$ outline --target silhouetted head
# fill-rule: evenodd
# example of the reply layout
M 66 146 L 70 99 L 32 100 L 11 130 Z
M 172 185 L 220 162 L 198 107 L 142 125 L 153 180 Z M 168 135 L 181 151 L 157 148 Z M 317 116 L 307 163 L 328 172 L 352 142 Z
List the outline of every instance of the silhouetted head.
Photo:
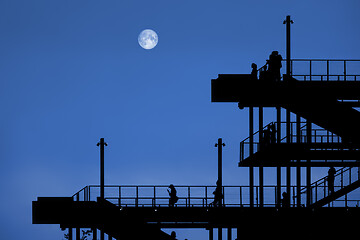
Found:
M 171 236 L 172 239 L 176 239 L 176 232 L 174 231 L 172 231 L 170 236 Z
M 172 185 L 171 183 L 169 186 L 170 189 L 173 189 L 174 187 L 173 183 Z
M 272 55 L 278 55 L 278 51 L 274 51 L 273 50 Z
M 257 69 L 257 65 L 254 63 L 252 63 L 251 66 L 254 70 L 254 68 Z

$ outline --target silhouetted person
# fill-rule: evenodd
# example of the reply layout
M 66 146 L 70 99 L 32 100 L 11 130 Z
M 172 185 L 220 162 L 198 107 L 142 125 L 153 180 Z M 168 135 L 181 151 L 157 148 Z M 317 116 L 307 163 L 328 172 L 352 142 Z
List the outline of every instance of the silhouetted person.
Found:
M 334 193 L 334 185 L 335 175 L 336 171 L 334 167 L 330 167 L 328 171 L 328 183 L 329 195 L 333 193 Z
M 174 207 L 175 203 L 178 201 L 177 192 L 173 184 L 170 184 L 170 185 L 167 190 L 170 197 L 169 200 L 169 207 Z
M 218 180 L 216 183 L 217 186 L 214 192 L 213 191 L 214 196 L 214 200 L 212 204 L 214 207 L 218 207 L 222 206 L 222 200 L 223 196 L 222 191 L 222 187 L 219 182 Z
M 170 235 L 171 240 L 177 240 L 176 237 L 176 232 L 174 231 L 172 231 Z
M 254 63 L 252 63 L 251 68 L 252 66 L 251 76 L 252 80 L 257 80 L 258 78 L 257 77 L 257 73 L 258 69 L 257 71 L 257 65 Z
M 271 144 L 275 144 L 276 142 L 276 129 L 275 124 L 271 124 L 269 127 L 270 131 L 270 142 Z
M 290 197 L 288 193 L 287 192 L 283 192 L 282 195 L 283 196 L 282 203 L 282 207 L 290 207 Z
M 263 67 L 259 69 L 259 80 L 265 80 L 267 75 L 266 76 L 267 72 L 267 65 L 263 66 Z
M 267 128 L 263 130 L 263 137 L 261 146 L 265 147 L 269 145 L 271 140 L 271 133 L 269 125 Z
M 282 56 L 278 54 L 278 51 L 273 51 L 269 57 L 268 64 L 268 71 L 273 81 L 280 81 L 281 77 L 280 68 L 281 70 L 282 65 L 281 60 L 282 62 Z

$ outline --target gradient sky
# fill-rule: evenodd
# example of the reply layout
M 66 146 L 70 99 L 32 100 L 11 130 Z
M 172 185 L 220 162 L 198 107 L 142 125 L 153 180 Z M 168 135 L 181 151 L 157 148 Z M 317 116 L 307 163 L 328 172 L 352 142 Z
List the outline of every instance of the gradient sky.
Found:
M 0 188 L 1 192 L 0 217 L 0 231 L 3 239 L 61 239 L 62 233 L 57 225 L 31 225 L 31 203 L 39 196 L 70 196 L 88 184 L 99 184 L 99 150 L 96 144 L 102 136 L 108 144 L 105 155 L 106 184 L 174 184 L 211 185 L 215 183 L 217 170 L 217 153 L 214 144 L 220 136 L 227 145 L 224 151 L 224 185 L 248 185 L 247 172 L 238 168 L 239 142 L 248 136 L 248 110 L 239 110 L 236 104 L 210 103 L 210 81 L 220 73 L 249 73 L 252 61 L 262 66 L 272 50 L 277 50 L 285 57 L 285 28 L 283 21 L 287 15 L 292 15 L 292 58 L 360 58 L 359 0 L 259 0 L 226 0 L 222 1 L 202 0 L 165 1 L 121 0 L 61 0 L 1 0 L 0 5 L 0 102 L 1 106 L 0 137 Z M 142 50 L 137 41 L 138 33 L 147 28 L 155 30 L 159 37 L 159 44 L 152 50 Z M 179 239 L 207 239 L 206 233 L 183 231 L 178 233 Z

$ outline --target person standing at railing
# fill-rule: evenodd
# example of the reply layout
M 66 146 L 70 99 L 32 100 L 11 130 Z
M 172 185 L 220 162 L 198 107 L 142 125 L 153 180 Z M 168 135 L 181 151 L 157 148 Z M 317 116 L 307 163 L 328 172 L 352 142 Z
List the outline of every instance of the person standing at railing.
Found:
M 328 193 L 329 195 L 333 193 L 334 193 L 334 182 L 335 178 L 336 170 L 333 166 L 331 166 L 328 171 L 328 178 L 327 176 L 328 184 L 328 189 L 329 193 Z
M 257 65 L 254 63 L 253 62 L 251 66 L 252 68 L 251 76 L 252 80 L 258 80 L 257 74 L 258 70 L 257 69 Z
M 222 205 L 223 194 L 222 191 L 222 187 L 219 182 L 218 180 L 216 183 L 216 186 L 217 184 L 215 191 L 213 192 L 214 196 L 214 200 L 212 204 L 215 207 L 221 207 Z
M 289 193 L 285 192 L 283 192 L 282 195 L 283 197 L 281 201 L 282 201 L 282 207 L 286 207 L 284 208 L 290 207 L 290 197 Z
M 170 184 L 170 185 L 167 190 L 168 193 L 170 197 L 169 200 L 169 207 L 174 207 L 175 203 L 178 201 L 177 192 L 173 184 Z
M 282 57 L 279 53 L 278 55 L 278 51 L 273 51 L 269 57 L 269 60 L 267 61 L 268 65 L 268 72 L 270 76 L 271 80 L 275 81 L 276 82 L 281 80 L 281 75 L 280 70 L 282 66 L 281 60 L 282 62 L 283 58 Z

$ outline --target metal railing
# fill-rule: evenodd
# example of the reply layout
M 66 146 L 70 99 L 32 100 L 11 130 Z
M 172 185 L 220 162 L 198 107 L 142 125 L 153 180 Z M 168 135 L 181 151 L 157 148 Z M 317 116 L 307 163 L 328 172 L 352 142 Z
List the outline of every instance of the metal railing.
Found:
M 360 60 L 352 59 L 291 59 L 291 75 L 295 78 L 300 81 L 360 81 Z
M 168 186 L 162 185 L 155 186 L 143 185 L 139 186 L 129 185 L 117 186 L 119 185 L 107 185 L 105 188 L 105 199 L 120 207 L 169 207 L 169 197 L 166 190 Z M 174 207 L 214 207 L 212 203 L 214 201 L 213 192 L 217 186 L 175 186 L 177 191 L 178 201 Z M 250 186 L 223 186 L 223 192 L 222 207 L 250 207 Z M 91 185 L 85 187 L 73 195 L 73 201 L 96 201 L 100 194 L 100 186 L 95 185 Z M 264 197 L 263 207 L 275 207 L 282 201 L 277 199 L 277 186 L 266 186 L 263 187 Z M 325 178 L 312 184 L 311 191 L 313 203 L 321 198 L 321 192 L 326 188 L 322 182 Z M 291 186 L 290 199 L 290 207 L 297 207 L 296 198 L 297 186 Z M 261 207 L 260 202 L 260 186 L 254 186 L 254 207 Z M 340 173 L 338 170 L 337 176 L 342 176 L 343 180 L 341 185 L 336 185 L 334 189 L 340 189 L 348 183 L 344 180 L 351 170 L 344 170 Z M 306 194 L 305 187 L 301 186 L 302 190 L 301 199 L 302 204 L 306 202 Z M 341 202 L 347 206 L 348 201 L 356 201 L 354 200 L 348 200 L 346 195 L 345 199 L 337 202 L 337 207 Z M 286 191 L 286 186 L 281 186 L 281 192 Z
M 337 170 L 335 174 L 334 188 L 334 192 L 338 191 L 351 184 L 359 180 L 360 180 L 360 167 L 345 167 Z M 311 198 L 311 203 L 314 203 L 330 195 L 328 181 L 328 175 L 312 183 L 310 187 L 311 191 L 310 190 Z M 307 187 L 301 188 L 301 198 L 305 200 L 307 192 Z M 345 200 L 341 200 L 347 205 L 347 194 L 344 196 Z
M 287 143 L 289 138 L 289 143 L 298 143 L 298 138 L 300 141 L 299 143 L 307 143 L 307 137 L 306 122 L 300 122 L 300 137 L 296 133 L 297 122 L 290 122 L 290 136 L 286 135 L 286 122 L 280 122 L 281 130 L 281 136 L 280 143 Z M 257 131 L 252 135 L 253 139 L 253 149 L 254 153 L 260 151 L 261 147 L 268 146 L 277 143 L 277 134 L 275 132 L 271 133 L 270 141 L 264 137 L 265 130 L 269 128 L 269 126 L 273 126 L 273 129 L 276 131 L 278 126 L 277 122 L 271 122 L 263 128 L 263 137 L 260 139 L 260 131 Z M 319 128 L 311 129 L 311 143 L 317 144 L 318 143 L 342 143 L 342 138 L 339 136 L 325 129 Z M 250 137 L 248 137 L 240 142 L 240 162 L 250 156 L 250 146 L 251 144 Z M 345 149 L 339 145 L 336 148 L 336 145 L 332 145 L 330 149 L 329 147 L 323 148 L 325 147 L 316 148 L 316 150 L 340 150 Z

